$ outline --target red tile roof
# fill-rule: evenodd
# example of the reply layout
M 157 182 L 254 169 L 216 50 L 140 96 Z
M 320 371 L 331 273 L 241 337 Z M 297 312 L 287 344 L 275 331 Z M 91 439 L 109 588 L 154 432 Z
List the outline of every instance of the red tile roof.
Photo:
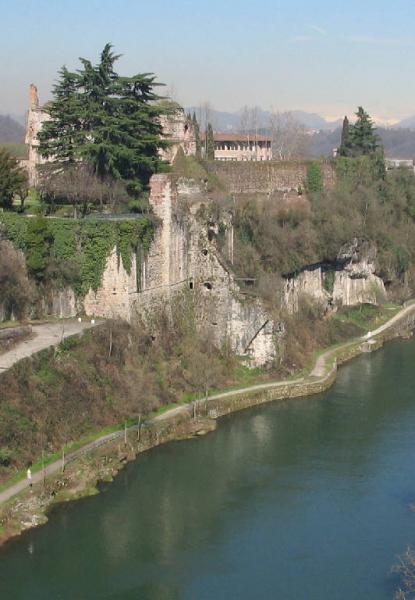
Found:
M 262 135 L 233 133 L 214 132 L 214 140 L 218 142 L 254 142 L 271 142 L 271 137 Z M 202 131 L 201 135 L 201 139 L 204 140 L 204 134 Z

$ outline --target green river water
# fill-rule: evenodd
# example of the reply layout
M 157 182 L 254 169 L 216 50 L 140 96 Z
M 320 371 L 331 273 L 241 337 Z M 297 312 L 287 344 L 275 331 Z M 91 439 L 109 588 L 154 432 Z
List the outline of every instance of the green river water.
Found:
M 364 355 L 341 368 L 335 385 L 325 394 L 302 399 L 277 402 L 231 416 L 221 421 L 217 431 L 203 438 L 166 445 L 141 456 L 118 475 L 114 483 L 102 485 L 102 494 L 56 508 L 48 524 L 6 544 L 0 551 L 0 600 L 261 600 L 391 600 L 398 581 L 389 569 L 408 545 L 415 545 L 415 515 L 408 507 L 415 499 L 415 342 L 394 341 L 374 354 Z

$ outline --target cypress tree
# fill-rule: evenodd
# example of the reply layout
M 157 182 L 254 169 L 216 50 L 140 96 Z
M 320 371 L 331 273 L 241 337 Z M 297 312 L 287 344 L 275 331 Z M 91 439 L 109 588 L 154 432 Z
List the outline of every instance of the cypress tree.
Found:
M 206 158 L 209 160 L 214 160 L 215 156 L 215 151 L 214 138 L 213 129 L 211 123 L 208 123 L 206 135 Z
M 349 121 L 347 116 L 345 116 L 343 122 L 341 137 L 341 141 L 338 153 L 341 156 L 350 156 L 350 128 Z
M 200 160 L 202 155 L 201 150 L 200 130 L 198 122 L 196 116 L 195 112 L 193 112 L 192 120 L 192 124 L 195 138 L 196 152 L 196 157 L 199 161 Z

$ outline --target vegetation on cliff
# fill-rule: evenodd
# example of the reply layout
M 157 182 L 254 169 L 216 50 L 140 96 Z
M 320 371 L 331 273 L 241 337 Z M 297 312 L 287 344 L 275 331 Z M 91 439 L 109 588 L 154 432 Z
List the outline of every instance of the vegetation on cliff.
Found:
M 1 213 L 0 218 L 0 232 L 25 254 L 29 277 L 37 284 L 57 289 L 71 285 L 80 296 L 86 294 L 90 288 L 95 290 L 99 287 L 108 257 L 114 246 L 125 269 L 130 273 L 132 256 L 138 256 L 138 265 L 149 248 L 154 233 L 155 225 L 154 219 L 144 216 L 126 220 L 69 219 L 47 219 L 43 217 L 27 218 L 14 213 Z M 4 282 L 4 294 L 9 285 Z M 0 256 L 0 264 L 6 259 Z
M 356 158 L 340 158 L 336 161 L 337 181 L 333 188 L 322 190 L 319 185 L 318 172 L 311 172 L 312 177 L 307 198 L 301 195 L 289 202 L 277 198 L 273 203 L 266 198 L 250 197 L 240 199 L 236 205 L 229 203 L 229 208 L 233 210 L 235 230 L 234 266 L 240 277 L 255 278 L 260 284 L 270 279 L 274 282 L 280 276 L 300 271 L 304 266 L 316 263 L 335 263 L 338 252 L 342 245 L 354 238 L 371 240 L 377 247 L 377 271 L 385 283 L 408 293 L 409 285 L 415 284 L 415 174 L 405 167 L 384 173 L 383 162 L 376 157 L 363 156 Z
M 21 199 L 26 197 L 28 185 L 27 176 L 26 172 L 20 167 L 16 159 L 4 148 L 0 148 L 0 208 L 10 209 L 13 204 L 13 200 L 16 195 L 20 196 Z
M 177 299 L 173 309 L 173 319 L 165 312 L 160 312 L 150 328 L 141 323 L 131 326 L 123 322 L 108 321 L 78 337 L 68 338 L 55 349 L 50 349 L 18 363 L 9 371 L 1 375 L 2 396 L 0 404 L 0 435 L 2 450 L 0 457 L 0 478 L 5 478 L 31 460 L 37 459 L 43 451 L 48 454 L 61 450 L 64 445 L 85 435 L 111 425 L 118 425 L 126 419 L 133 419 L 183 398 L 187 393 L 202 396 L 214 387 L 222 387 L 233 380 L 238 363 L 226 348 L 219 350 L 214 347 L 208 336 L 196 330 L 192 295 L 185 294 Z

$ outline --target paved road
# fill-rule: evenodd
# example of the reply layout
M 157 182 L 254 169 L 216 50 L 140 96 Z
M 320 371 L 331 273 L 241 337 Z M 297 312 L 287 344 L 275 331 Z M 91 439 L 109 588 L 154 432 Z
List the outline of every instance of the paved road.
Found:
M 59 322 L 49 323 L 32 326 L 32 334 L 31 338 L 22 341 L 8 351 L 0 355 L 0 373 L 14 365 L 18 361 L 51 346 L 58 344 L 63 339 L 80 332 L 93 326 L 89 321 L 80 322 L 69 320 L 65 320 Z
M 304 380 L 304 378 L 300 378 L 295 380 L 281 381 L 259 384 L 236 390 L 220 393 L 213 396 L 209 396 L 209 399 L 221 399 L 239 393 L 251 392 L 256 390 L 274 388 L 289 384 L 294 385 Z M 94 441 L 67 455 L 66 462 L 74 460 L 79 456 L 112 440 L 122 437 L 124 434 L 124 429 L 101 437 Z M 386 323 L 375 330 L 361 337 L 357 341 L 366 341 L 389 328 L 408 315 L 415 312 L 415 303 L 404 308 Z M 193 411 L 193 405 L 203 401 L 203 399 L 173 408 L 160 415 L 149 420 L 143 423 L 143 427 L 151 423 L 165 420 L 177 415 Z M 326 365 L 328 359 L 336 352 L 336 348 L 327 351 L 320 355 L 310 375 L 319 378 L 327 376 Z M 28 487 L 28 481 L 24 479 L 10 487 L 0 493 L 0 505 Z M 62 466 L 62 461 L 58 460 L 48 465 L 45 469 L 45 475 L 47 476 L 58 472 Z M 39 471 L 32 474 L 32 480 L 33 484 L 41 482 L 43 478 L 43 471 Z M 80 330 L 91 325 L 86 323 L 77 325 L 83 325 Z M 127 429 L 130 431 L 136 429 L 137 425 Z M 346 345 L 356 343 L 356 339 L 355 341 L 344 344 Z M 73 330 L 69 335 L 79 332 Z

